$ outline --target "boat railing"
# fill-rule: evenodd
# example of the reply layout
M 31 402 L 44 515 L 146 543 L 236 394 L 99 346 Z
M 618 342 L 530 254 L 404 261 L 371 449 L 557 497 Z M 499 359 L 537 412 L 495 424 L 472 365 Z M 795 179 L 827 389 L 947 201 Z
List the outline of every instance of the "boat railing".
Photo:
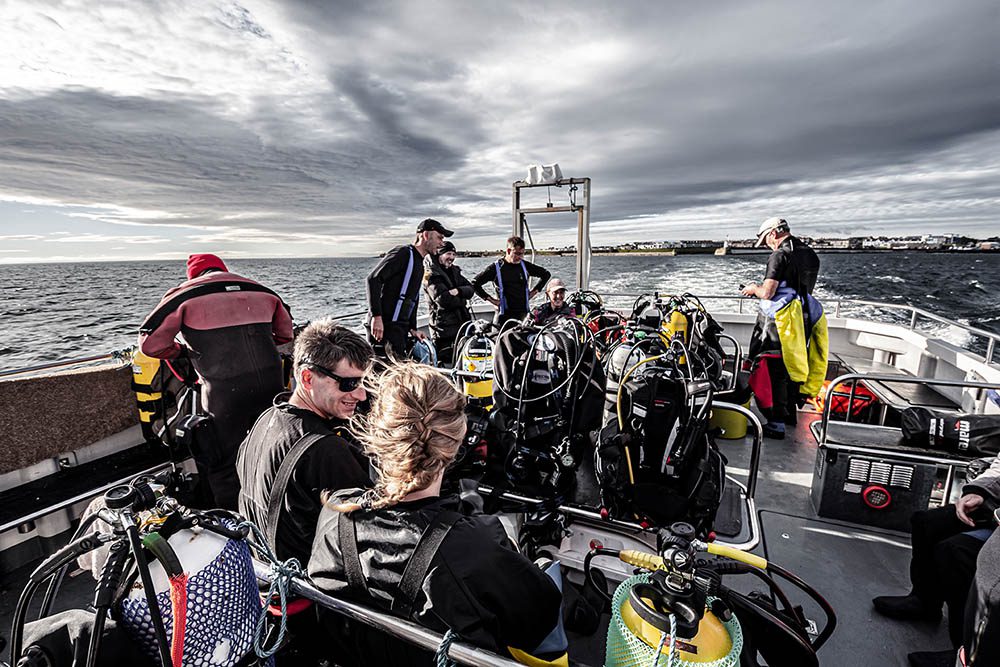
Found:
M 912 305 L 853 299 L 836 299 L 823 301 L 828 313 L 832 312 L 832 317 L 838 318 L 843 316 L 846 309 L 859 306 L 903 313 L 902 321 L 908 321 L 907 326 L 887 318 L 886 323 L 904 326 L 911 331 L 916 331 L 921 321 L 929 321 L 961 330 L 985 343 L 983 355 L 986 364 L 993 364 L 993 358 L 1000 342 L 1000 334 L 962 323 Z M 100 355 L 95 355 L 0 371 L 0 378 L 93 363 L 112 361 L 126 362 L 130 357 L 133 347 Z M 701 300 L 734 304 L 736 313 L 755 313 L 754 309 L 747 306 L 746 301 L 757 301 L 750 297 L 728 294 L 695 295 Z M 344 322 L 349 328 L 360 329 L 361 323 L 357 319 L 365 316 L 368 311 L 360 310 L 332 315 L 333 319 Z M 632 293 L 607 293 L 601 296 L 612 299 L 635 298 L 639 295 Z M 665 289 L 661 294 L 670 294 Z
M 444 639 L 441 634 L 406 620 L 373 609 L 363 605 L 326 594 L 305 580 L 293 579 L 291 583 L 292 592 L 317 604 L 327 610 L 335 612 L 355 622 L 359 622 L 396 638 L 432 652 L 436 651 Z M 521 664 L 513 660 L 456 640 L 449 645 L 447 655 L 458 664 L 476 667 L 521 667 Z M 271 568 L 258 561 L 254 561 L 255 572 L 260 580 L 271 582 L 274 576 Z
M 886 318 L 883 322 L 903 327 L 910 331 L 917 331 L 920 323 L 928 321 L 947 326 L 956 328 L 985 343 L 983 356 L 986 363 L 992 364 L 994 355 L 1000 342 L 1000 333 L 990 331 L 957 321 L 912 305 L 846 298 L 822 300 L 826 311 L 832 318 L 851 317 L 844 312 L 858 306 L 899 313 L 903 316 L 897 320 Z M 697 298 L 703 301 L 722 302 L 732 304 L 735 309 L 725 311 L 743 314 L 756 314 L 756 309 L 746 303 L 759 301 L 756 298 L 730 294 L 697 294 Z M 608 293 L 601 295 L 607 298 L 616 299 L 635 298 L 640 295 L 629 293 Z M 669 291 L 663 290 L 660 295 L 670 295 Z M 871 317 L 866 313 L 866 319 Z
M 941 386 L 983 390 L 1000 390 L 1000 383 L 968 380 L 961 380 L 938 378 L 905 376 L 873 373 L 846 373 L 833 380 L 828 384 L 825 395 L 821 423 L 821 444 L 827 441 L 827 430 L 830 418 L 833 394 L 840 386 L 850 386 L 850 392 L 847 405 L 853 405 L 855 397 L 857 384 L 864 381 L 891 384 L 917 384 L 933 386 Z M 848 422 L 850 418 L 850 409 L 844 417 Z
M 95 365 L 106 362 L 113 361 L 118 362 L 123 365 L 130 361 L 134 348 L 131 347 L 103 354 L 81 357 L 12 369 L 0 370 L 0 378 L 10 377 L 18 375 L 24 375 L 42 371 L 63 369 L 91 364 Z

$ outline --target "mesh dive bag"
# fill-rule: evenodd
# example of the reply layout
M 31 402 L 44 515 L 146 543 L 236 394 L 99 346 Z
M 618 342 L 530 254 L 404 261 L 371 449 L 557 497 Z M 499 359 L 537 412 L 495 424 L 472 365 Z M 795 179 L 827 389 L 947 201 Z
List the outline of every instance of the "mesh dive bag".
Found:
M 633 633 L 627 626 L 620 611 L 622 606 L 627 600 L 631 590 L 636 584 L 649 582 L 650 578 L 648 574 L 639 574 L 626 579 L 617 588 L 612 601 L 612 615 L 609 626 L 604 667 L 649 667 L 653 664 L 664 667 L 736 667 L 739 663 L 743 645 L 743 638 L 741 626 L 734 614 L 729 622 L 723 622 L 732 642 L 732 648 L 726 656 L 717 660 L 705 662 L 692 662 L 681 659 L 679 649 L 673 661 L 669 662 L 668 643 L 664 644 L 661 655 L 657 656 L 657 648 L 651 646 Z M 710 597 L 709 604 L 714 599 Z
M 170 581 L 175 599 L 171 599 L 172 591 L 166 587 L 166 576 L 158 563 L 150 563 L 157 592 L 156 597 L 168 639 L 174 636 L 173 609 L 179 595 L 187 614 L 182 634 L 183 644 L 182 664 L 186 667 L 232 667 L 253 650 L 255 628 L 262 606 L 249 548 L 245 541 L 229 540 L 207 532 L 195 533 L 184 530 L 174 536 L 192 544 L 201 543 L 196 554 L 181 550 L 177 541 L 171 539 L 171 545 L 178 547 L 178 555 L 187 576 L 186 582 Z M 121 623 L 154 661 L 158 661 L 157 641 L 148 605 L 141 589 L 138 585 L 121 602 Z

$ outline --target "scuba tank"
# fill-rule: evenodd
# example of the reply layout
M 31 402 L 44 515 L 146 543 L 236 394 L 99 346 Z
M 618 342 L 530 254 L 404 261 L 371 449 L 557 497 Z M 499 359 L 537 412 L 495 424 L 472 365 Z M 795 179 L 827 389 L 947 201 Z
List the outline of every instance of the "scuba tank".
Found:
M 185 664 L 237 665 L 254 648 L 255 632 L 262 605 L 247 541 L 228 538 L 205 530 L 181 529 L 167 539 L 151 532 L 144 537 L 143 543 L 157 558 L 148 564 L 155 595 L 166 625 L 171 630 L 171 648 Z M 158 657 L 157 642 L 150 611 L 141 582 L 137 582 L 120 602 L 121 624 L 153 660 Z M 235 528 L 235 522 L 229 522 L 229 528 Z
M 493 373 L 494 342 L 482 332 L 477 331 L 466 342 L 461 349 L 460 362 L 461 370 L 476 373 Z M 467 397 L 483 402 L 487 409 L 491 408 L 493 403 L 493 379 L 474 380 L 466 378 L 463 382 L 463 390 Z
M 669 651 L 670 628 L 669 621 L 665 624 L 647 611 L 658 604 L 658 597 L 645 597 L 650 591 L 643 587 L 649 585 L 650 575 L 638 575 L 632 577 L 621 585 L 613 600 L 613 615 L 609 631 L 608 651 L 612 650 L 613 643 L 619 647 L 630 646 L 621 652 L 641 655 L 641 659 L 607 661 L 605 665 L 648 665 L 658 649 L 662 655 L 661 659 L 665 664 Z M 675 642 L 679 659 L 673 665 L 701 664 L 708 663 L 714 665 L 737 665 L 740 651 L 734 651 L 734 635 L 740 631 L 738 621 L 732 620 L 727 625 L 710 610 L 705 610 L 695 629 L 693 636 L 685 638 L 679 631 Z M 665 632 L 668 641 L 659 646 Z M 714 599 L 709 599 L 707 604 L 711 605 Z
M 147 442 L 156 442 L 160 441 L 154 430 L 154 421 L 162 417 L 163 383 L 160 373 L 162 361 L 144 354 L 140 349 L 135 348 L 132 353 L 132 380 L 131 385 L 136 397 L 140 423 L 143 435 Z
M 681 522 L 672 525 L 660 533 L 661 556 L 639 552 L 615 552 L 621 561 L 648 570 L 627 579 L 617 588 L 612 599 L 605 667 L 644 667 L 651 664 L 690 666 L 735 667 L 739 664 L 744 642 L 742 627 L 729 605 L 719 597 L 721 585 L 718 578 L 705 578 L 694 556 L 705 546 L 694 540 L 694 526 Z
M 670 313 L 663 325 L 663 331 L 668 341 L 673 339 L 678 338 L 686 345 L 688 344 L 689 326 L 688 318 L 679 308 L 675 307 Z

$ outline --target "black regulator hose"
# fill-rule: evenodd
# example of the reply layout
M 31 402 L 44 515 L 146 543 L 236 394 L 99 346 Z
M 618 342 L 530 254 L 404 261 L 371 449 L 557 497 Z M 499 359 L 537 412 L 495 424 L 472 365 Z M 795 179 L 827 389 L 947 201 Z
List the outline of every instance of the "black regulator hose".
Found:
M 16 660 L 20 658 L 22 649 L 23 631 L 28 607 L 33 596 L 39 585 L 39 583 L 29 579 L 22 592 L 16 606 L 12 623 L 10 645 L 10 655 L 12 660 Z
M 591 562 L 594 556 L 608 556 L 617 558 L 620 554 L 620 550 L 601 547 L 595 547 L 589 551 L 584 560 L 584 572 L 586 584 L 590 587 L 597 591 L 600 596 L 605 600 L 606 604 L 610 607 L 612 600 L 605 587 L 599 586 L 593 579 Z
M 813 649 L 818 650 L 830 638 L 836 627 L 836 613 L 828 601 L 817 591 L 796 575 L 772 562 L 768 561 L 767 569 L 788 581 L 804 592 L 818 604 L 823 611 L 827 619 L 823 629 L 812 643 Z

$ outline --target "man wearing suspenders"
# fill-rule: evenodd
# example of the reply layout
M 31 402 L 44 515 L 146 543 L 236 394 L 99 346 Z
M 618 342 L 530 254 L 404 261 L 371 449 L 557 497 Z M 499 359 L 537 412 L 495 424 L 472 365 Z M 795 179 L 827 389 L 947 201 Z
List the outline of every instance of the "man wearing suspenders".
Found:
M 513 235 L 507 241 L 505 256 L 488 266 L 474 278 L 472 285 L 477 295 L 493 304 L 497 309 L 496 323 L 500 325 L 512 319 L 523 319 L 528 315 L 530 299 L 540 292 L 551 275 L 549 271 L 523 259 L 525 252 L 525 244 L 523 239 Z M 482 288 L 487 283 L 493 283 L 496 289 L 497 297 L 491 295 Z M 533 289 L 529 285 L 529 281 L 532 276 L 538 279 Z
M 296 338 L 294 352 L 295 389 L 292 393 L 280 393 L 274 399 L 273 406 L 261 415 L 240 447 L 237 468 L 241 484 L 238 510 L 265 532 L 270 546 L 280 560 L 294 557 L 305 563 L 310 553 L 316 524 L 322 505 L 320 495 L 323 490 L 371 486 L 368 459 L 346 427 L 358 404 L 368 398 L 361 382 L 371 363 L 372 349 L 360 335 L 326 319 L 310 323 Z
M 369 307 L 368 327 L 369 341 L 375 348 L 377 355 L 383 358 L 405 358 L 407 353 L 407 341 L 410 334 L 423 341 L 427 336 L 417 329 L 416 321 L 418 301 L 424 272 L 423 259 L 426 255 L 435 253 L 443 246 L 445 238 L 452 236 L 453 232 L 444 228 L 440 222 L 429 218 L 422 221 L 417 227 L 415 243 L 408 245 L 395 247 L 386 254 L 367 277 L 367 292 Z

